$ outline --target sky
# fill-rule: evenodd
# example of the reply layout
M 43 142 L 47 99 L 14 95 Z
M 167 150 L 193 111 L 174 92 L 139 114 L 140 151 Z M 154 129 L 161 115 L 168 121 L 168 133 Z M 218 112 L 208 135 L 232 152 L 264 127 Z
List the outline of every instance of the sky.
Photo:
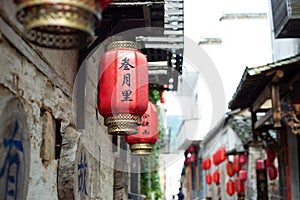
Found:
M 221 78 L 222 84 L 224 88 L 226 111 L 228 103 L 231 99 L 241 79 L 243 73 L 246 67 L 251 67 L 263 65 L 272 62 L 271 31 L 269 18 L 256 20 L 255 19 L 247 20 L 224 20 L 220 21 L 221 16 L 227 13 L 269 13 L 268 0 L 208 0 L 184 0 L 184 35 L 197 43 L 204 38 L 222 38 L 222 45 L 205 45 L 200 47 L 206 52 L 213 62 Z M 180 176 L 183 164 L 183 157 L 166 169 L 167 173 L 167 199 L 178 190 Z M 209 85 L 207 85 L 206 78 L 200 73 L 200 82 L 199 102 L 201 111 L 210 112 L 212 109 L 208 106 L 212 100 L 209 94 Z M 176 98 L 176 94 L 170 93 L 165 95 L 166 102 L 167 114 L 172 115 L 181 113 L 180 103 Z M 184 62 L 185 69 L 189 64 Z M 177 102 L 173 103 L 168 104 L 168 102 Z

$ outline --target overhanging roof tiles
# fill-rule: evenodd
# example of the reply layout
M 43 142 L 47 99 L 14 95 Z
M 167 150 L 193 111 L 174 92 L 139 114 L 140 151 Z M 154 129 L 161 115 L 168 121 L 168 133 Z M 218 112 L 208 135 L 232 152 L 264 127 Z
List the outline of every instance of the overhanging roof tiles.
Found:
M 272 63 L 261 66 L 250 68 L 247 67 L 244 72 L 241 80 L 238 86 L 236 91 L 228 105 L 229 109 L 233 109 L 244 108 L 250 107 L 253 102 L 272 79 L 272 75 L 279 69 L 284 72 L 284 77 L 279 82 L 289 82 L 290 79 L 300 72 L 300 54 L 295 55 L 295 56 Z

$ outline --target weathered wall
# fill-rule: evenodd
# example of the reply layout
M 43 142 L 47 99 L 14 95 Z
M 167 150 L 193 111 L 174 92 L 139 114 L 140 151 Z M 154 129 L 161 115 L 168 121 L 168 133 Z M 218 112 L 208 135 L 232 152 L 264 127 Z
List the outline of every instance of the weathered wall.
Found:
M 61 51 L 49 50 L 33 46 L 22 39 L 21 34 L 21 26 L 15 21 L 15 5 L 10 1 L 0 0 L 0 31 L 1 35 L 0 42 L 0 122 L 5 122 L 0 124 L 0 155 L 0 183 L 8 186 L 0 189 L 0 196 L 7 195 L 11 197 L 15 196 L 19 199 L 103 199 L 108 200 L 113 198 L 114 171 L 115 163 L 120 154 L 119 150 L 113 153 L 112 138 L 107 133 L 101 116 L 97 113 L 96 106 L 97 99 L 96 94 L 98 63 L 100 58 L 96 57 L 88 61 L 93 70 L 88 70 L 88 75 L 86 89 L 87 96 L 85 105 L 79 105 L 85 107 L 85 128 L 77 131 L 74 116 L 74 108 L 72 100 L 72 91 L 78 68 L 78 51 Z M 122 179 L 124 185 L 122 189 L 123 199 L 127 199 L 127 182 L 128 178 L 125 172 Z M 11 184 L 15 182 L 12 178 L 22 177 L 22 184 Z M 120 166 L 121 171 L 128 164 L 129 159 L 125 156 L 124 165 Z M 6 112 L 11 109 L 12 114 L 6 117 Z M 14 135 L 17 142 L 15 144 L 10 136 Z M 16 162 L 15 156 L 22 161 Z

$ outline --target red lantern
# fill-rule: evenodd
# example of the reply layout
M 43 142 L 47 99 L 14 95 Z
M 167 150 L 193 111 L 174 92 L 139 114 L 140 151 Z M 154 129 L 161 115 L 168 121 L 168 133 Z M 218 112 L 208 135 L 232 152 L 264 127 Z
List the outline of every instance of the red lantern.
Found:
M 219 154 L 219 163 L 220 163 L 226 160 L 227 158 L 225 154 L 226 153 L 226 149 L 224 148 L 220 148 L 218 152 Z
M 212 178 L 211 174 L 207 174 L 206 177 L 206 182 L 209 186 L 212 182 Z
M 147 154 L 151 152 L 153 148 L 153 144 L 155 144 L 158 139 L 158 113 L 155 105 L 149 101 L 147 110 L 143 116 L 142 119 L 142 123 L 138 128 L 138 134 L 126 136 L 125 138 L 126 142 L 130 145 L 131 152 L 135 154 Z
M 274 161 L 276 157 L 276 153 L 272 150 L 268 149 L 270 150 L 267 150 L 267 160 Z
M 232 177 L 235 173 L 234 166 L 233 168 L 233 163 L 229 162 L 228 162 L 226 166 L 228 176 Z
M 208 159 L 204 159 L 202 162 L 202 167 L 205 171 L 206 170 L 210 169 L 211 165 L 211 161 L 210 158 L 206 158 Z
M 256 169 L 259 170 L 264 170 L 265 168 L 264 160 L 260 159 L 258 160 L 256 160 Z
M 229 180 L 226 184 L 226 190 L 228 195 L 232 196 L 235 192 L 235 183 L 231 180 Z
M 245 164 L 247 161 L 247 156 L 245 154 L 241 154 L 239 157 L 239 163 L 241 164 Z
M 220 173 L 217 171 L 216 170 L 213 174 L 214 182 L 217 184 L 221 183 L 220 182 Z
M 241 165 L 239 161 L 239 155 L 235 155 L 234 157 L 233 168 L 235 172 L 237 172 L 241 170 Z
M 219 163 L 218 155 L 217 152 L 213 154 L 213 161 L 214 165 L 218 165 Z
M 240 170 L 239 172 L 239 176 L 240 180 L 245 181 L 247 178 L 247 171 L 245 170 Z
M 50 48 L 67 49 L 80 47 L 84 42 L 83 37 L 89 35 L 95 35 L 95 30 L 98 26 L 101 20 L 101 13 L 112 0 L 98 0 L 98 4 L 95 0 L 41 0 L 13 0 L 17 5 L 17 12 L 16 16 L 19 22 L 24 25 L 24 35 L 28 41 L 38 45 Z
M 271 180 L 275 180 L 277 177 L 277 170 L 274 166 L 269 168 L 268 169 L 268 175 L 270 179 Z
M 102 9 L 102 11 L 106 9 L 106 7 L 114 0 L 100 0 L 98 1 Z
M 244 192 L 244 182 L 239 178 L 238 177 L 235 181 L 236 191 L 238 194 L 243 194 Z
M 138 131 L 138 125 L 141 124 L 141 117 L 146 111 L 148 103 L 148 66 L 146 57 L 139 51 L 133 48 L 134 42 L 119 41 L 108 44 L 107 50 L 108 49 L 102 57 L 100 64 L 100 71 L 98 105 L 99 112 L 105 119 L 105 125 L 108 126 L 108 133 L 118 135 L 125 135 L 136 134 Z
M 266 161 L 266 165 L 267 167 L 271 167 L 274 166 L 274 161 L 272 161 L 268 159 Z

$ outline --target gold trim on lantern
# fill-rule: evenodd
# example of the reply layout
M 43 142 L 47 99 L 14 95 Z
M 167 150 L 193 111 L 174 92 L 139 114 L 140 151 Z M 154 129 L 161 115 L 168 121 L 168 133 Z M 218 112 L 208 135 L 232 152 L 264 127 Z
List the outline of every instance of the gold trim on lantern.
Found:
M 138 125 L 142 124 L 141 123 L 141 117 L 140 115 L 126 114 L 115 114 L 106 117 L 104 122 L 105 124 L 108 128 L 108 132 L 109 134 L 126 136 L 126 135 L 130 135 L 137 134 L 138 132 Z
M 153 149 L 153 145 L 152 145 L 148 143 L 139 143 L 135 144 L 132 144 L 130 147 L 131 153 L 133 154 L 137 154 L 141 155 L 150 154 Z
M 141 49 L 141 45 L 139 43 L 131 41 L 116 41 L 109 43 L 106 47 L 106 51 L 120 48 L 124 48 L 137 49 Z
M 53 1 L 45 0 L 21 0 L 17 9 L 17 19 L 24 25 L 25 37 L 31 42 L 41 46 L 59 48 L 73 48 L 82 45 L 82 38 L 88 34 L 93 35 L 97 25 L 101 19 L 101 15 L 100 13 L 101 9 L 94 0 L 51 0 Z

